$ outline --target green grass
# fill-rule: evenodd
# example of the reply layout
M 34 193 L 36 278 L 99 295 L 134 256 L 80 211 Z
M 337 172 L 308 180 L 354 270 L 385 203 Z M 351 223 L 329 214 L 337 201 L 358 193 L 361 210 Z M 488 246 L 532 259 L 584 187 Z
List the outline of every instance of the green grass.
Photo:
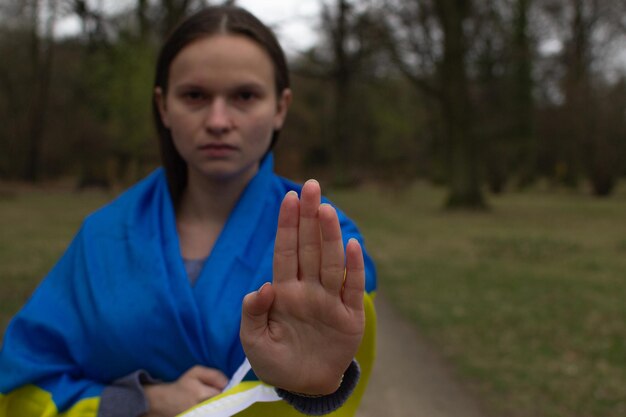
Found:
M 623 417 L 626 413 L 626 222 L 626 190 L 622 189 L 610 199 L 598 200 L 583 194 L 539 191 L 490 198 L 490 212 L 446 212 L 441 210 L 444 191 L 419 183 L 402 193 L 383 191 L 372 186 L 353 191 L 332 192 L 329 196 L 359 223 L 378 266 L 380 290 L 447 356 L 461 377 L 495 414 L 516 417 Z M 0 329 L 2 333 L 11 315 L 22 305 L 68 244 L 84 216 L 110 198 L 98 193 L 47 192 L 29 189 L 0 198 Z
M 0 341 L 11 317 L 28 298 L 36 286 L 59 258 L 80 226 L 83 217 L 109 199 L 105 194 L 92 192 L 76 193 L 65 191 L 46 191 L 30 188 L 18 191 L 0 193 Z
M 626 194 L 624 189 L 610 199 L 600 200 L 581 194 L 539 191 L 491 198 L 491 210 L 487 212 L 442 212 L 443 191 L 417 184 L 405 193 L 393 194 L 371 189 L 335 194 L 331 197 L 358 221 L 367 239 L 368 249 L 378 262 L 380 290 L 448 357 L 458 372 L 496 415 L 517 416 L 617 417 L 626 415 Z

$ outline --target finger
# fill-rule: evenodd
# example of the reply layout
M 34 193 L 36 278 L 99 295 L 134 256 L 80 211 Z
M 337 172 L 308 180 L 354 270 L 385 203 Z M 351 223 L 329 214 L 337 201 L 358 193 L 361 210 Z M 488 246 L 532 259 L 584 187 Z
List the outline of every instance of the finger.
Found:
M 342 235 L 336 211 L 333 207 L 327 204 L 322 204 L 319 209 L 319 216 L 322 240 L 321 281 L 324 287 L 340 296 L 344 278 L 344 251 L 342 239 Z
M 222 390 L 228 383 L 228 378 L 220 371 L 216 369 L 200 366 L 197 370 L 195 374 L 196 378 L 201 382 L 206 385 L 212 387 Z
M 286 281 L 290 279 L 297 279 L 298 271 L 298 243 L 299 203 L 298 197 L 296 191 L 290 191 L 284 198 L 279 213 L 277 230 L 275 242 L 273 264 L 273 281 L 277 283 Z
M 221 393 L 221 389 L 207 384 L 196 378 L 196 380 L 190 381 L 189 390 L 189 394 L 192 395 L 193 400 L 192 405 L 194 405 L 213 397 Z M 195 373 L 193 377 L 198 377 Z
M 348 241 L 346 252 L 346 275 L 343 287 L 343 297 L 344 305 L 349 309 L 357 311 L 363 310 L 363 296 L 365 289 L 365 272 L 363 255 L 361 246 L 357 240 L 353 238 Z
M 212 386 L 211 386 L 206 385 L 201 391 L 200 396 L 200 402 L 207 400 L 220 394 L 222 390 Z
M 320 277 L 320 259 L 321 255 L 320 244 L 320 228 L 318 214 L 321 198 L 321 192 L 319 184 L 316 180 L 308 180 L 303 186 L 301 193 L 298 245 L 299 278 L 303 280 L 315 281 L 319 281 Z
M 248 346 L 253 345 L 255 341 L 264 334 L 268 325 L 268 314 L 274 300 L 275 294 L 273 286 L 269 283 L 265 283 L 258 291 L 247 294 L 244 298 L 242 308 L 242 315 L 240 333 L 240 338 L 245 349 Z

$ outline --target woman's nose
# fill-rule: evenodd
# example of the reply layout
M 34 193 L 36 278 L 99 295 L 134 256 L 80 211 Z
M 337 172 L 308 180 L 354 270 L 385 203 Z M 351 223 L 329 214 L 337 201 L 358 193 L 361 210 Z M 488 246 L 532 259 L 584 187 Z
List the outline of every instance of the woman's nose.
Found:
M 229 114 L 228 106 L 226 100 L 219 98 L 215 98 L 208 107 L 207 111 L 208 113 L 206 117 L 205 124 L 207 130 L 213 134 L 221 135 L 229 131 L 232 127 L 232 121 Z

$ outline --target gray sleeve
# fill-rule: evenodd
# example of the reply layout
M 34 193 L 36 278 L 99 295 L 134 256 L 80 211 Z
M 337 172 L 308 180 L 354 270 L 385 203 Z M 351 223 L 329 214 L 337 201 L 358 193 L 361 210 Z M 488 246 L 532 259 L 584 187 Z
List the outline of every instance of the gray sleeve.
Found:
M 279 388 L 275 388 L 278 395 L 298 411 L 306 415 L 317 416 L 328 414 L 340 408 L 349 398 L 357 384 L 360 376 L 360 368 L 357 361 L 353 360 L 345 373 L 341 384 L 337 391 L 331 394 L 319 397 L 311 397 L 303 396 Z
M 115 381 L 104 389 L 101 396 L 97 417 L 138 417 L 148 411 L 148 403 L 143 388 L 143 384 L 148 384 L 158 382 L 151 377 L 147 372 L 140 370 Z

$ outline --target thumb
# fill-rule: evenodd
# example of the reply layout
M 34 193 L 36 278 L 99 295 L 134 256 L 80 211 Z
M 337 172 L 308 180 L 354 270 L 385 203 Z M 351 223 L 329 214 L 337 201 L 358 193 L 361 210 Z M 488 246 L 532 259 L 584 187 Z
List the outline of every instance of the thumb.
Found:
M 228 384 L 228 378 L 220 371 L 216 369 L 201 366 L 197 366 L 194 368 L 194 376 L 198 381 L 207 386 L 217 388 L 221 390 Z
M 264 332 L 268 324 L 268 315 L 274 300 L 275 294 L 273 286 L 268 281 L 257 291 L 248 294 L 244 297 L 242 311 L 242 316 L 240 336 L 245 346 L 246 341 L 251 341 L 259 335 Z

